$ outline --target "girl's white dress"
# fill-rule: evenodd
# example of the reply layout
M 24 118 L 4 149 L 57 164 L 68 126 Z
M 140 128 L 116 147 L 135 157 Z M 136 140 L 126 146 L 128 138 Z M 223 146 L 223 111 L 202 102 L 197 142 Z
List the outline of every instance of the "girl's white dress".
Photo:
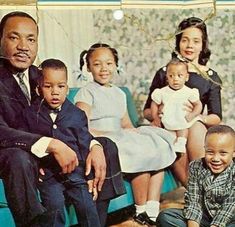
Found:
M 190 88 L 186 86 L 178 90 L 174 90 L 172 89 L 168 86 L 167 86 L 160 89 L 155 89 L 152 94 L 151 96 L 152 100 L 158 104 L 164 104 L 163 111 L 162 109 L 163 114 L 161 120 L 165 128 L 169 130 L 178 130 L 190 128 L 196 121 L 200 120 L 199 116 L 195 118 L 192 121 L 188 122 L 185 118 L 185 117 L 187 113 L 184 109 L 185 109 L 184 105 L 188 102 L 195 102 L 200 100 L 199 97 L 199 93 L 198 89 L 194 88 Z
M 90 82 L 88 85 L 80 89 L 75 98 L 75 102 L 82 102 L 86 103 L 92 107 L 89 128 L 107 132 L 103 135 L 114 141 L 118 147 L 121 166 L 123 172 L 129 173 L 133 173 L 147 171 L 154 171 L 162 169 L 172 164 L 176 157 L 175 153 L 172 148 L 174 140 L 174 136 L 166 130 L 160 128 L 149 126 L 143 126 L 136 129 L 121 129 L 121 120 L 126 112 L 127 110 L 126 95 L 121 89 L 114 85 L 108 87 L 102 86 L 95 82 Z

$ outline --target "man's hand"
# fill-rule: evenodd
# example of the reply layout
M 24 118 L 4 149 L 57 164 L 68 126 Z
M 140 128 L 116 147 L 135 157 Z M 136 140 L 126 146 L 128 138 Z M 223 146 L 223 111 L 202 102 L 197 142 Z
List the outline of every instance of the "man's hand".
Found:
M 53 154 L 58 163 L 62 169 L 62 173 L 66 174 L 67 173 L 71 173 L 79 163 L 78 162 L 77 156 L 75 152 L 69 147 L 64 143 L 59 140 L 55 139 L 51 139 L 53 140 L 49 143 L 48 149 L 47 147 L 48 152 Z
M 42 167 L 41 169 L 40 167 L 39 172 L 39 182 L 43 182 L 43 181 L 40 177 L 40 175 L 43 176 L 45 175 L 45 173 Z
M 106 174 L 106 162 L 103 149 L 101 146 L 97 145 L 93 145 L 90 152 L 89 153 L 86 162 L 86 173 L 84 174 L 88 175 L 90 173 L 91 169 L 91 167 L 93 167 L 95 171 L 95 178 L 93 182 L 93 188 L 98 188 L 98 191 L 101 191 L 105 178 Z
M 93 201 L 96 201 L 98 197 L 98 193 L 97 188 L 94 188 L 93 185 L 93 180 L 89 180 L 87 181 L 89 193 L 92 193 L 93 195 L 92 199 L 93 197 Z

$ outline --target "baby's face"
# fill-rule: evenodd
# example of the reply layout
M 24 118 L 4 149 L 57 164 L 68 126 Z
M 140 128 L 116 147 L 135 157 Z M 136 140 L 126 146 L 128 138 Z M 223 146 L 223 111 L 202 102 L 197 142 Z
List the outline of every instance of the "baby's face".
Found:
M 167 68 L 167 80 L 170 87 L 175 90 L 178 90 L 182 88 L 187 80 L 188 80 L 188 74 L 186 66 L 183 64 L 170 64 Z
M 207 136 L 205 142 L 205 160 L 207 165 L 213 173 L 217 175 L 224 171 L 231 163 L 233 159 L 234 155 L 235 145 L 234 137 L 232 137 L 232 135 L 228 133 L 225 134 L 221 133 L 212 133 Z

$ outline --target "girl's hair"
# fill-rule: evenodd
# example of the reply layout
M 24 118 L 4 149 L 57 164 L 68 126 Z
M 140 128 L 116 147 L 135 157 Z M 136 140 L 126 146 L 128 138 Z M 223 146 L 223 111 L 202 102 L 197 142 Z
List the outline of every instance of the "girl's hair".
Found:
M 202 33 L 202 51 L 200 52 L 199 59 L 199 64 L 204 65 L 206 65 L 210 57 L 211 53 L 211 52 L 208 47 L 208 37 L 206 23 L 205 25 L 204 21 L 199 18 L 195 17 L 189 17 L 191 18 L 184 19 L 178 26 L 178 28 L 176 36 L 176 42 L 175 47 L 176 51 L 180 53 L 180 41 L 182 37 L 182 31 L 188 28 L 193 27 L 198 28 Z M 173 57 L 177 54 L 173 53 L 172 55 Z
M 80 69 L 82 72 L 82 69 L 85 63 L 84 60 L 84 56 L 86 55 L 85 59 L 86 61 L 87 66 L 89 69 L 89 60 L 93 52 L 97 49 L 102 47 L 104 48 L 108 48 L 112 53 L 113 54 L 116 65 L 118 68 L 118 54 L 117 50 L 111 47 L 107 44 L 101 43 L 96 43 L 94 44 L 87 50 L 82 51 L 80 55 Z

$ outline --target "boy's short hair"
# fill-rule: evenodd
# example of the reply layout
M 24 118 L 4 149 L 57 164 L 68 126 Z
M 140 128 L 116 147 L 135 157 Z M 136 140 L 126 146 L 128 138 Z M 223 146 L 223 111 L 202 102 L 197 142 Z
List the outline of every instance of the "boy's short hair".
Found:
M 211 127 L 207 130 L 206 137 L 211 134 L 215 133 L 220 134 L 230 134 L 234 139 L 235 141 L 235 133 L 234 129 L 229 126 L 225 125 L 216 125 Z
M 40 72 L 40 76 L 38 80 L 38 84 L 40 85 L 40 83 L 41 83 L 43 79 L 43 75 L 42 70 L 48 68 L 54 69 L 56 70 L 60 69 L 58 70 L 64 70 L 66 74 L 66 81 L 67 79 L 67 68 L 65 64 L 61 60 L 57 59 L 54 59 L 50 58 L 52 59 L 47 59 L 42 62 L 39 66 Z
M 167 70 L 169 66 L 172 65 L 181 65 L 179 64 L 185 65 L 185 66 L 188 73 L 188 66 L 187 62 L 179 59 L 180 58 L 175 57 L 171 59 L 166 66 L 166 68 Z

